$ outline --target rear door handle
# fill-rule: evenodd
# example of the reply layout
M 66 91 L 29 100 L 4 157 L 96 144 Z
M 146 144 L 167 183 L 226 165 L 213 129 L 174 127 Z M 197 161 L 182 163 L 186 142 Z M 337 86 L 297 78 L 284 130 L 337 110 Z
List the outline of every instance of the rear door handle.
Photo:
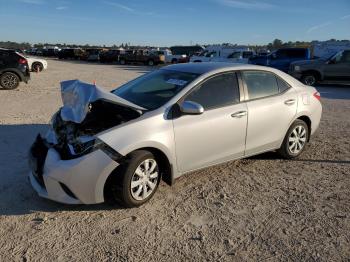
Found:
M 232 116 L 230 117 L 236 118 L 240 118 L 247 115 L 247 111 L 239 111 L 230 115 Z
M 296 100 L 294 99 L 289 99 L 284 102 L 286 105 L 293 105 L 294 104 Z

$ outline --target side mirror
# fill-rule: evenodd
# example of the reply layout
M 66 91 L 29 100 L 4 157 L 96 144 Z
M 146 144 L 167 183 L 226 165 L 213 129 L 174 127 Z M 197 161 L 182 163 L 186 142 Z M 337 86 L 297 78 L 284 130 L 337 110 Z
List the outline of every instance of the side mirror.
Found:
M 192 115 L 201 114 L 205 111 L 204 110 L 203 106 L 195 102 L 191 101 L 184 101 L 180 106 L 180 111 L 185 114 L 190 114 Z

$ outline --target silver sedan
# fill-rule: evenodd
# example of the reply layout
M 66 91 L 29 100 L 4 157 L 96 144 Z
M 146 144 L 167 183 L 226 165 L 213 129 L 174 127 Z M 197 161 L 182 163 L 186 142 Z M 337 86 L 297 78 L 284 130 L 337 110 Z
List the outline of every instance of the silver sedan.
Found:
M 301 154 L 319 126 L 322 110 L 320 95 L 315 88 L 307 86 L 288 75 L 276 69 L 251 65 L 216 63 L 191 63 L 167 66 L 144 75 L 123 85 L 109 93 L 98 87 L 75 80 L 62 82 L 61 86 L 63 106 L 52 118 L 52 124 L 44 139 L 39 135 L 31 148 L 29 156 L 31 169 L 29 176 L 34 189 L 43 197 L 64 203 L 77 204 L 81 203 L 88 204 L 104 202 L 108 198 L 113 198 L 128 207 L 140 206 L 151 198 L 155 192 L 161 179 L 172 186 L 176 178 L 188 172 L 229 161 L 254 155 L 269 151 L 276 151 L 284 158 L 294 158 Z

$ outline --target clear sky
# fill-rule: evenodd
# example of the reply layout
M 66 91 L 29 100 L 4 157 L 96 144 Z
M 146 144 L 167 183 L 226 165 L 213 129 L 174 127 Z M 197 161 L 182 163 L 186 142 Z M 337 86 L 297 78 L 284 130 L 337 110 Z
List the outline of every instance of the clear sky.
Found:
M 124 43 L 161 46 L 168 46 L 178 44 L 186 45 L 198 43 L 202 44 L 213 43 L 264 44 L 278 38 L 284 41 L 300 41 L 338 39 L 350 39 L 350 0 L 171 0 L 33 0 L 0 0 L 0 41 L 24 41 L 33 43 L 40 42 L 111 45 Z

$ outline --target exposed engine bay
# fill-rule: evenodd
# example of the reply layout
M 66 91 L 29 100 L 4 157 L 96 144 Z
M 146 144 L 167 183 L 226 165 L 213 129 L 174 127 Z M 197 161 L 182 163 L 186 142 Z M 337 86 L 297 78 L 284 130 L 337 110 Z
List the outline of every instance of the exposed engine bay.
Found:
M 108 129 L 119 125 L 141 116 L 143 112 L 140 107 L 124 101 L 120 98 L 113 94 L 100 89 L 94 85 L 83 83 L 77 80 L 66 81 L 61 83 L 62 98 L 64 106 L 54 115 L 51 121 L 51 128 L 46 138 L 48 143 L 52 145 L 61 155 L 62 159 L 71 159 L 80 156 L 93 148 L 99 142 L 94 139 L 94 135 Z

